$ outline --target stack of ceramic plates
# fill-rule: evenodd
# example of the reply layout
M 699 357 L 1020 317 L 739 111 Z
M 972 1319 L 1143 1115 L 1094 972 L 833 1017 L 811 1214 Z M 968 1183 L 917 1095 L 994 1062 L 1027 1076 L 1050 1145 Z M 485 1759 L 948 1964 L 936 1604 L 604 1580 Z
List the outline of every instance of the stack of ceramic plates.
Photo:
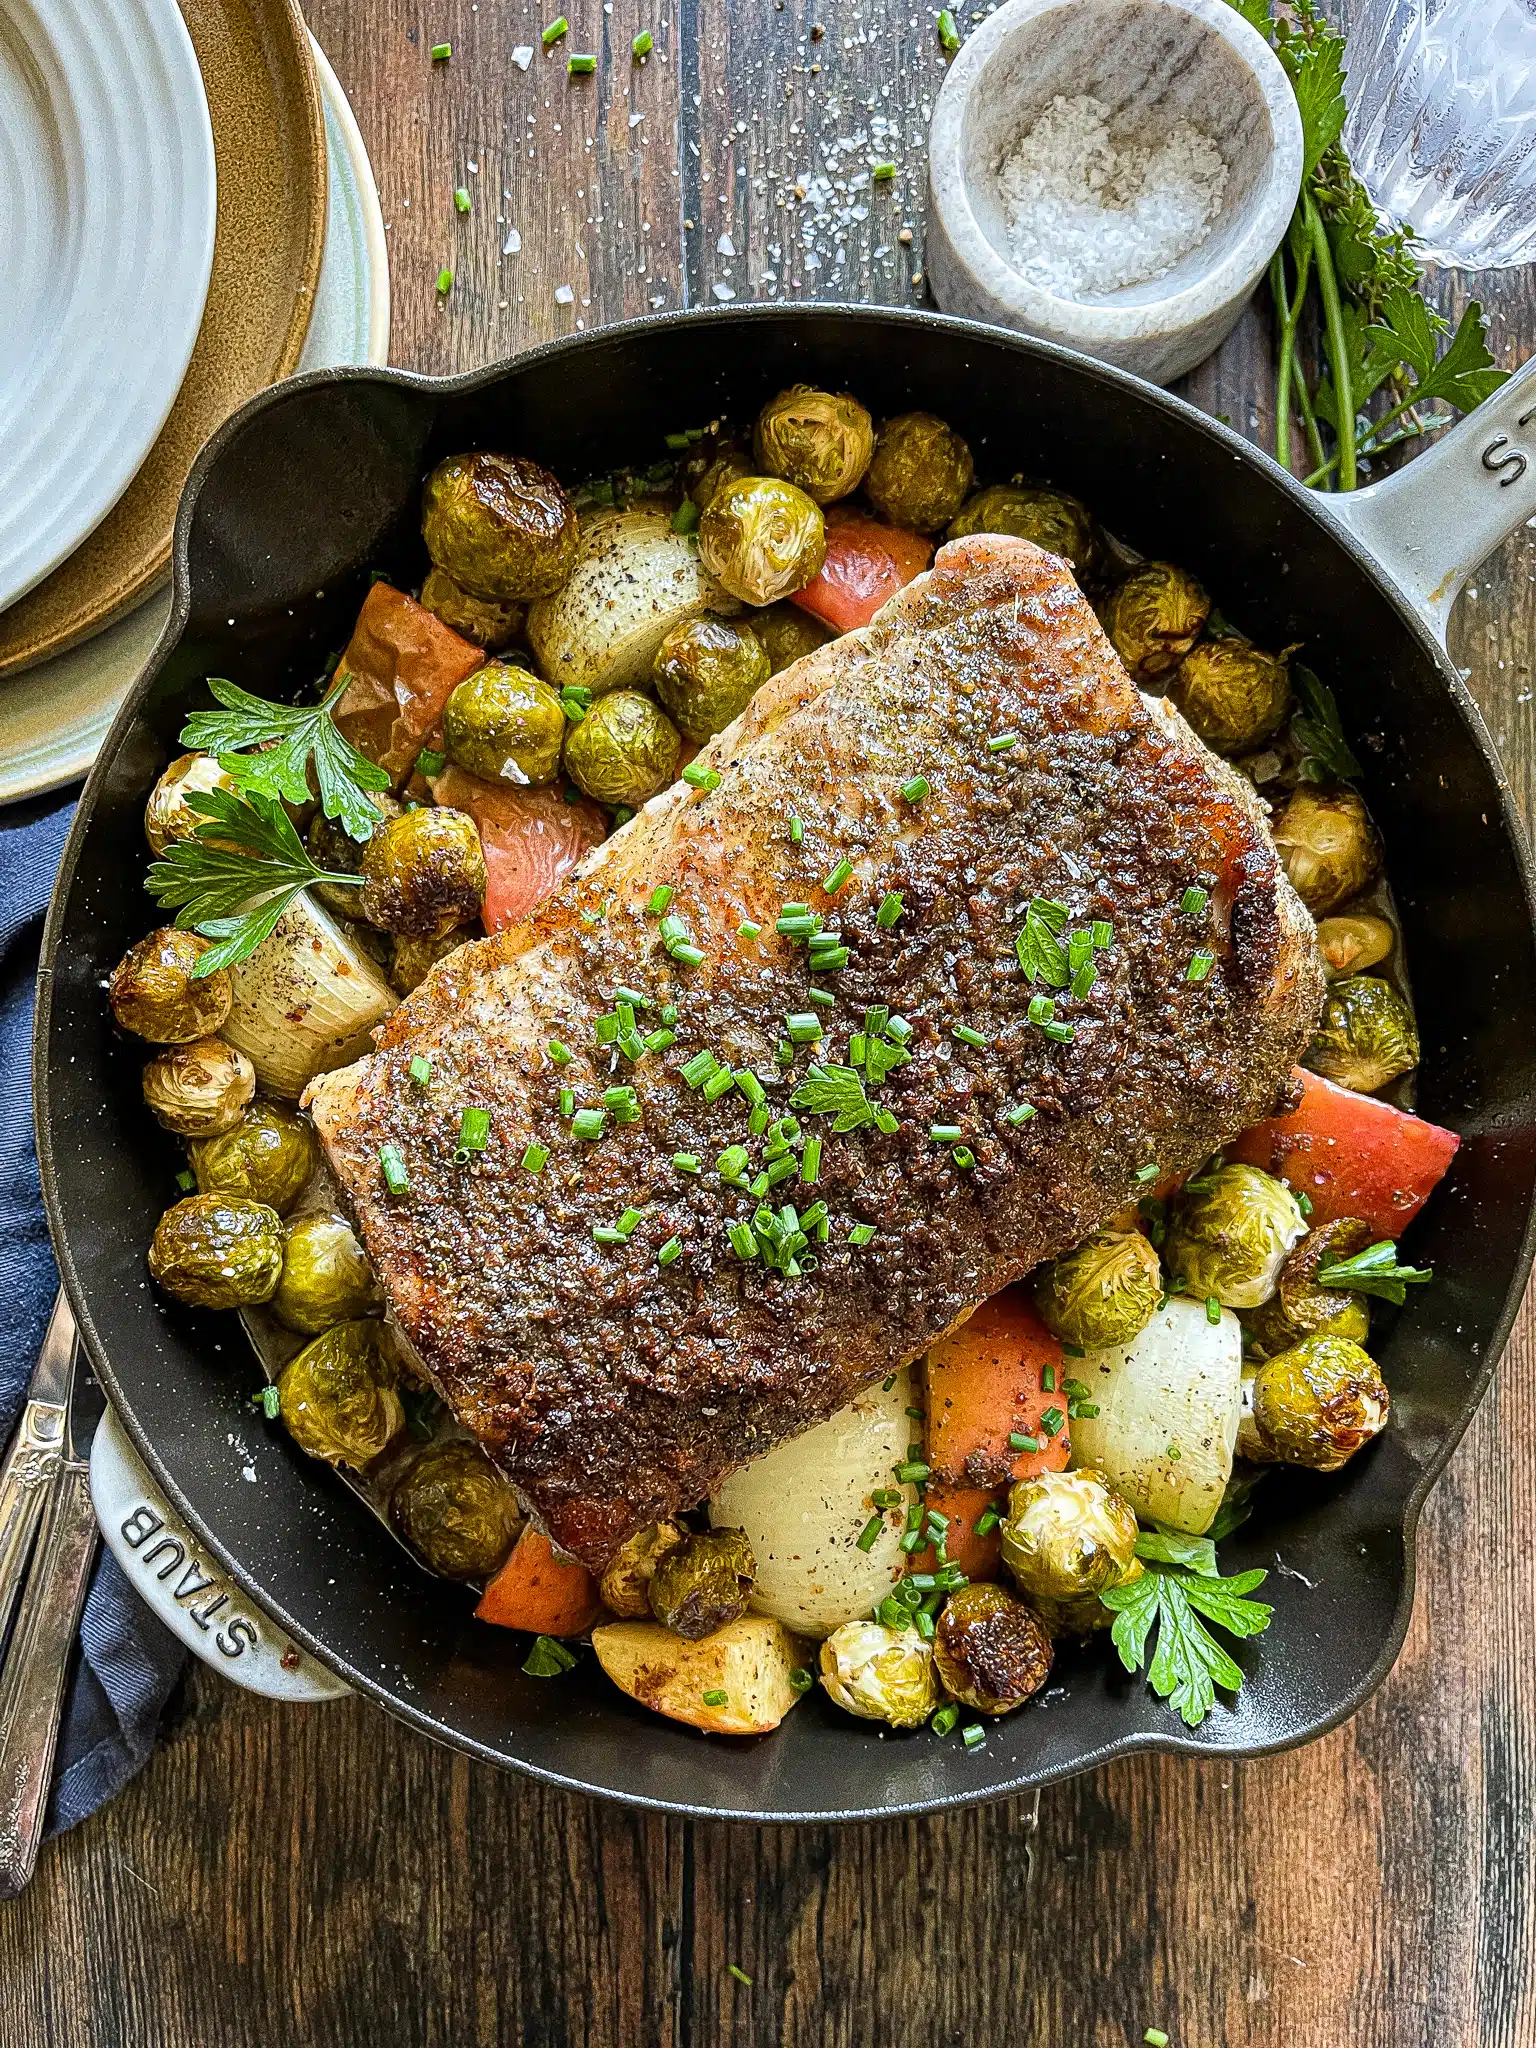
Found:
M 168 619 L 171 531 L 181 485 L 202 442 L 244 399 L 294 370 L 388 359 L 389 291 L 383 225 L 368 158 L 342 91 L 289 0 L 0 0 L 0 454 L 0 801 L 44 791 L 82 775 Z

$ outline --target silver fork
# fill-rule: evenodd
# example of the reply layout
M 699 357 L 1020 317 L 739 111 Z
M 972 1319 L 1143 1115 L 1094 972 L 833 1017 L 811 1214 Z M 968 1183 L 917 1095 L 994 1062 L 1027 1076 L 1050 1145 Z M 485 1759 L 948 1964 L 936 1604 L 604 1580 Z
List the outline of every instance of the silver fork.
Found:
M 4 1643 L 6 1630 L 25 1575 L 27 1562 L 63 1459 L 67 1409 L 74 1373 L 77 1329 L 62 1291 L 57 1298 L 28 1390 L 20 1422 L 0 1468 L 0 1646 Z

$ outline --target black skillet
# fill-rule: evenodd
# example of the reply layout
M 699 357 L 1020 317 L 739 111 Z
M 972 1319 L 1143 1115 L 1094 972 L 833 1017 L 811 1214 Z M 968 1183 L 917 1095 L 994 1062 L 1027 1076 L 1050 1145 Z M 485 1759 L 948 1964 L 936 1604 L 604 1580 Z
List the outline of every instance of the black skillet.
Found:
M 375 371 L 322 373 L 277 387 L 246 405 L 201 454 L 182 500 L 175 538 L 175 612 L 155 656 L 113 728 L 82 798 L 48 921 L 36 1017 L 36 1113 L 45 1200 L 65 1282 L 89 1352 L 136 1444 L 184 1518 L 260 1606 L 344 1680 L 433 1737 L 557 1783 L 680 1811 L 752 1819 L 829 1819 L 936 1810 L 1026 1788 L 1137 1748 L 1251 1756 L 1308 1741 L 1358 1708 L 1396 1658 L 1411 1610 L 1414 1526 L 1425 1495 L 1467 1425 L 1504 1342 L 1529 1268 L 1536 1175 L 1536 947 L 1530 862 L 1489 737 L 1431 625 L 1466 570 L 1525 513 L 1519 398 L 1506 393 L 1407 477 L 1359 502 L 1379 554 L 1411 555 L 1419 603 L 1310 496 L 1231 432 L 1167 395 L 1067 352 L 933 316 L 850 309 L 761 307 L 660 318 L 550 345 L 508 364 L 446 382 Z M 1228 1570 L 1268 1565 L 1273 1626 L 1240 1652 L 1248 1683 L 1190 1733 L 1103 1649 L 1064 1655 L 1048 1693 L 969 1752 L 927 1734 L 883 1737 L 812 1695 L 766 1740 L 704 1739 L 632 1706 L 586 1660 L 558 1682 L 523 1676 L 524 1639 L 473 1622 L 468 1595 L 420 1572 L 331 1475 L 251 1414 L 257 1371 L 234 1318 L 195 1314 L 159 1297 L 146 1281 L 144 1253 L 180 1162 L 139 1102 L 139 1050 L 112 1031 L 102 978 L 155 917 L 143 888 L 142 806 L 210 672 L 271 695 L 300 691 L 346 637 L 373 568 L 409 585 L 426 567 L 416 528 L 418 482 L 441 454 L 484 444 L 530 453 L 568 479 L 657 458 L 664 431 L 755 406 L 796 379 L 853 389 L 879 414 L 921 405 L 943 413 L 971 442 L 984 478 L 1024 471 L 1079 493 L 1130 546 L 1193 568 L 1230 618 L 1268 647 L 1304 642 L 1365 762 L 1364 793 L 1385 834 L 1423 1030 L 1420 1110 L 1465 1136 L 1451 1175 L 1409 1235 L 1410 1251 L 1438 1275 L 1384 1331 L 1379 1357 L 1394 1395 L 1391 1430 L 1336 1478 L 1285 1473 L 1261 1492 L 1258 1513 L 1223 1549 Z M 258 1483 L 241 1477 L 255 1442 Z

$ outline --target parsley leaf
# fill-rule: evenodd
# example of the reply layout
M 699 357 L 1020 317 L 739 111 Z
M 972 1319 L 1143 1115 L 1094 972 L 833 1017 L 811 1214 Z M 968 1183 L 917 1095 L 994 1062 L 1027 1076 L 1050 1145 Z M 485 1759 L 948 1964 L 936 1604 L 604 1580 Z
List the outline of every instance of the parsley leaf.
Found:
M 1028 904 L 1024 926 L 1017 938 L 1015 948 L 1020 967 L 1031 984 L 1041 981 L 1053 989 L 1065 988 L 1070 978 L 1068 952 L 1061 944 L 1059 935 L 1067 925 L 1069 914 L 1064 905 L 1036 897 Z
M 1272 29 L 1269 0 L 1230 0 L 1230 4 L 1239 14 L 1268 39 Z
M 1217 1577 L 1217 1569 L 1214 1542 L 1208 1537 L 1195 1537 L 1158 1524 L 1153 1530 L 1141 1532 L 1136 1542 L 1134 1554 L 1145 1561 L 1174 1564 L 1186 1567 L 1205 1576 Z
M 1305 664 L 1291 663 L 1290 677 L 1301 707 L 1291 721 L 1291 735 L 1300 753 L 1300 773 L 1306 781 L 1351 780 L 1359 778 L 1362 769 L 1344 734 L 1334 694 Z
M 338 730 L 331 709 L 350 679 L 344 670 L 320 704 L 285 706 L 255 696 L 223 678 L 208 678 L 208 687 L 222 709 L 191 714 L 180 736 L 184 745 L 212 754 L 242 790 L 295 803 L 307 803 L 313 795 L 309 777 L 311 763 L 325 816 L 339 820 L 353 840 L 366 841 L 381 822 L 382 814 L 364 792 L 388 788 L 389 774 L 360 753 Z
M 1396 1244 L 1389 1240 L 1382 1240 L 1347 1259 L 1336 1259 L 1324 1263 L 1316 1276 L 1316 1285 L 1371 1295 L 1398 1305 L 1406 1300 L 1406 1284 L 1422 1284 L 1433 1280 L 1432 1270 L 1398 1264 Z
M 1222 1579 L 1152 1562 L 1137 1580 L 1106 1590 L 1099 1598 L 1116 1615 L 1111 1637 L 1127 1671 L 1142 1670 L 1152 1630 L 1157 1629 L 1156 1645 L 1147 1674 L 1150 1683 L 1190 1727 L 1198 1726 L 1214 1705 L 1216 1688 L 1234 1692 L 1242 1685 L 1243 1671 L 1204 1626 L 1202 1615 L 1238 1638 L 1256 1634 L 1268 1627 L 1273 1609 L 1247 1597 L 1268 1575 L 1261 1569 Z
M 806 1077 L 790 1098 L 790 1106 L 817 1115 L 833 1115 L 836 1119 L 833 1126 L 834 1134 L 854 1131 L 874 1121 L 875 1109 L 866 1096 L 863 1083 L 855 1069 L 843 1065 L 813 1063 L 808 1069 Z
M 1303 132 L 1303 177 L 1310 175 L 1342 132 L 1346 115 L 1344 95 L 1344 37 L 1325 32 L 1309 39 L 1292 36 L 1280 42 L 1279 53 L 1289 75 L 1298 104 Z

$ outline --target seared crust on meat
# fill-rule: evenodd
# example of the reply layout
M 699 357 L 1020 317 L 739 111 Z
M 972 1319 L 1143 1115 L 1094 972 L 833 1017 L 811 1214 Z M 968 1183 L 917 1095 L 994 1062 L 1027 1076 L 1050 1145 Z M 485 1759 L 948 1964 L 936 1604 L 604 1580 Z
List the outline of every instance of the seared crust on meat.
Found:
M 521 926 L 452 954 L 388 1020 L 376 1054 L 311 1086 L 310 1105 L 400 1326 L 447 1400 L 509 1476 L 558 1545 L 598 1568 L 629 1533 L 707 1495 L 731 1469 L 842 1407 L 862 1386 L 917 1355 L 988 1295 L 1097 1227 L 1142 1191 L 1141 1170 L 1183 1173 L 1268 1110 L 1311 1031 L 1324 988 L 1311 920 L 1284 878 L 1252 789 L 1197 741 L 1176 711 L 1132 686 L 1063 563 L 1020 540 L 981 536 L 954 543 L 868 627 L 808 656 L 763 686 L 746 713 L 699 757 L 722 776 L 712 793 L 678 784 L 590 855 L 560 893 Z M 777 1116 L 812 1058 L 841 1060 L 871 1003 L 911 1019 L 913 1057 L 874 1094 L 900 1121 L 889 1136 L 799 1112 L 803 1129 L 824 1139 L 816 1196 L 831 1218 L 816 1270 L 792 1277 L 736 1256 L 726 1231 L 758 1206 L 712 1171 L 726 1145 L 748 1143 L 748 1101 L 734 1089 L 711 1103 L 678 1072 L 701 1047 L 762 1077 Z M 1074 929 L 1103 919 L 1114 931 L 1085 993 L 1056 992 L 1059 1043 L 1033 1023 L 1015 942 L 1033 896 L 1067 905 Z M 786 1014 L 810 1009 L 806 950 L 773 929 L 785 901 L 810 903 L 850 946 L 820 1047 L 801 1051 L 787 1080 L 774 1065 Z M 678 1008 L 675 1045 L 631 1063 L 593 1035 L 620 984 Z M 642 1114 L 587 1144 L 573 1138 L 558 1106 L 562 1086 L 591 1106 L 613 1082 L 635 1087 Z M 669 959 L 646 901 L 660 884 L 705 961 L 692 969 Z M 487 1148 L 454 1163 L 463 1107 L 490 1112 Z M 591 1235 L 631 1206 L 643 1214 L 626 1243 L 603 1247 Z M 399 1149 L 410 1184 L 390 1197 L 378 1164 L 382 1144 Z M 931 1125 L 959 1124 L 976 1163 L 965 1171 Z M 854 875 L 833 900 L 820 883 L 843 857 Z M 875 923 L 887 890 L 906 906 L 893 930 Z M 541 1173 L 519 1164 L 530 1141 L 551 1148 Z M 917 807 L 899 789 L 919 771 L 932 787 Z M 789 1180 L 771 1194 L 808 1207 L 813 1192 Z M 1191 883 L 1210 892 L 1199 915 L 1180 908 Z M 1197 949 L 1216 956 L 1205 979 L 1188 979 Z M 986 1038 L 978 1051 L 951 1036 L 963 1024 Z M 676 1235 L 683 1255 L 661 1267 L 657 1251 Z M 432 1062 L 425 1086 L 407 1072 L 416 1054 Z M 673 1168 L 677 1152 L 699 1156 L 697 1176 Z M 1036 1115 L 1014 1126 L 1005 1112 L 1026 1101 Z M 847 1242 L 858 1223 L 876 1226 L 867 1246 Z

